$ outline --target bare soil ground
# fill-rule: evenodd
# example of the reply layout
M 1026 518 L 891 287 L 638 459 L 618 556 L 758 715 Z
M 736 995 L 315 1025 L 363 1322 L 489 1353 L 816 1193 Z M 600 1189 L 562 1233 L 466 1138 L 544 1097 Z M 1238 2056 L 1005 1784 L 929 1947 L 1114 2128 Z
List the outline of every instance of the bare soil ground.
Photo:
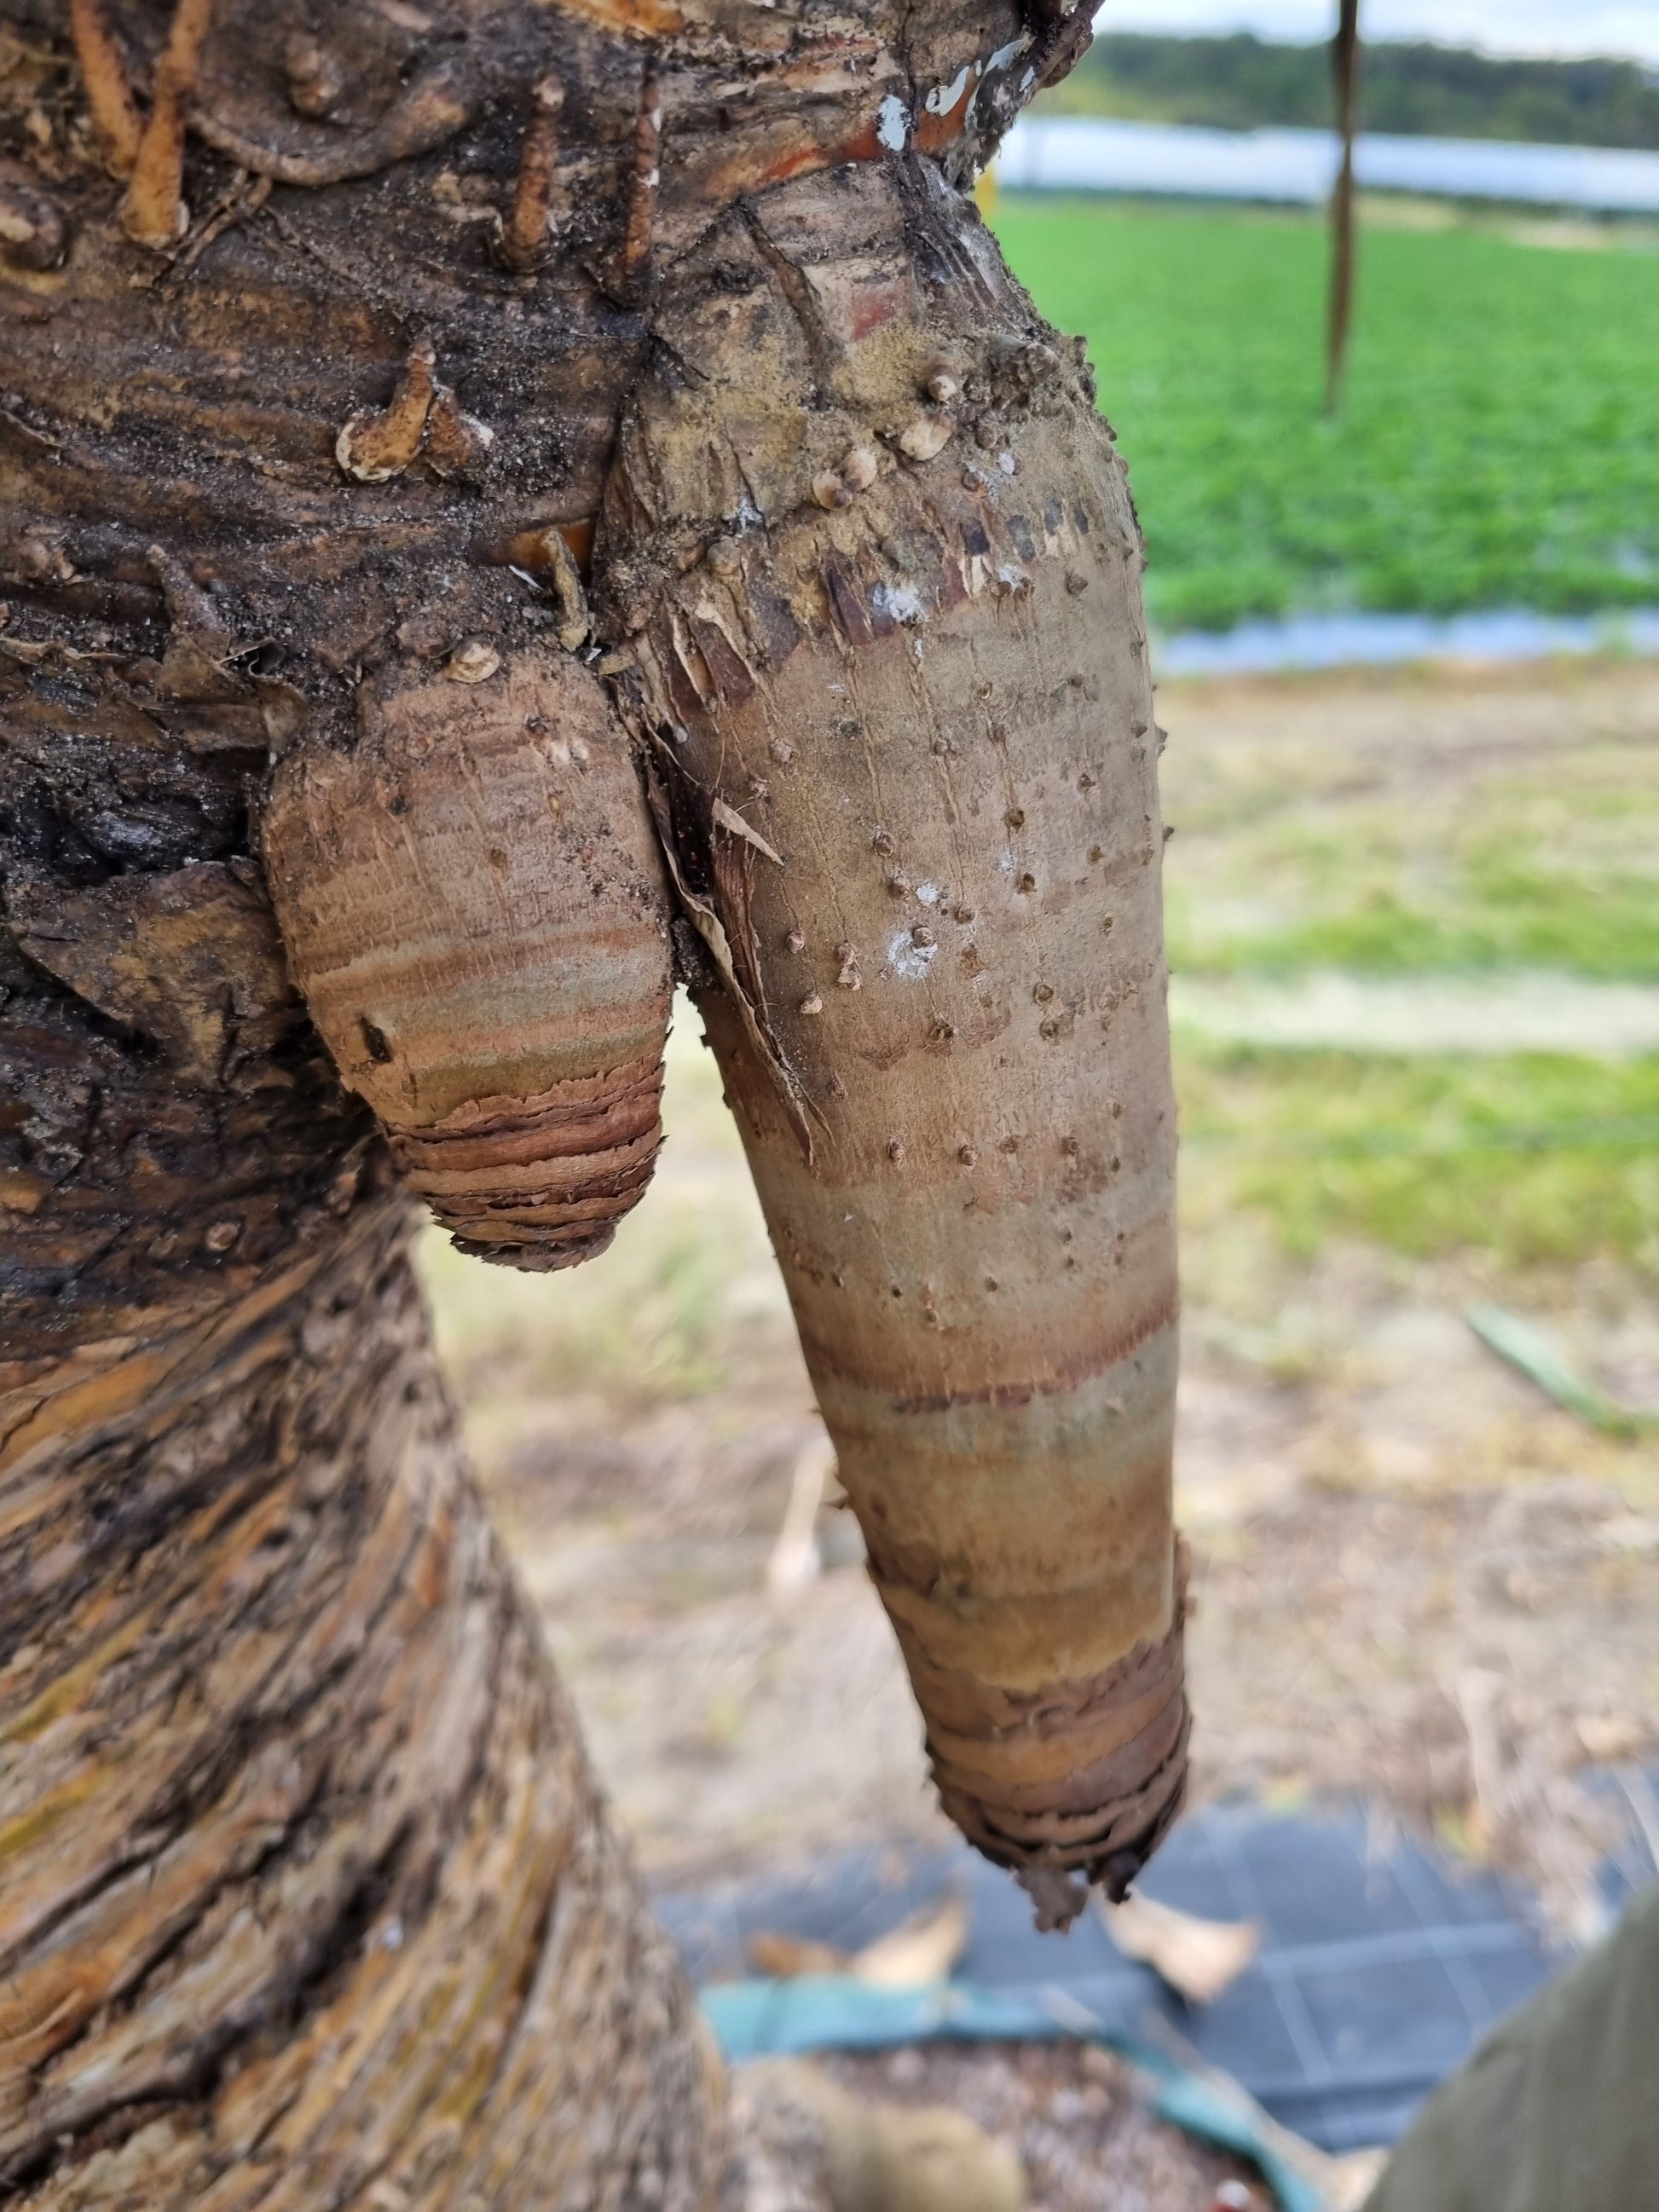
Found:
M 995 2044 L 971 2046 L 934 2044 L 892 2052 L 832 2057 L 823 2062 L 832 2076 L 860 2098 L 881 2104 L 953 2106 L 1017 2150 L 1024 2171 L 1032 2212 L 1212 2212 L 1222 2184 L 1237 2185 L 1220 2203 L 1232 2212 L 1270 2212 L 1272 2197 L 1244 2163 L 1200 2143 L 1153 2116 L 1147 2095 L 1131 2067 L 1112 2054 L 1087 2045 Z
M 815 2062 L 757 2060 L 733 2070 L 730 2115 L 735 2154 L 726 2172 L 729 2212 L 1012 2212 L 1017 2203 L 1026 2212 L 1271 2212 L 1273 2195 L 1250 2166 L 1156 2118 L 1154 2085 L 1118 2055 L 1085 2045 L 1000 2042 L 970 2045 L 944 2041 L 877 2052 L 829 2055 Z M 1351 2212 L 1376 2168 L 1370 2159 L 1323 2162 L 1316 2171 L 1335 2212 Z M 957 2118 L 939 2125 L 941 2110 Z
M 1575 1776 L 1585 1761 L 1633 1759 L 1659 1747 L 1659 1455 L 1654 1438 L 1605 1437 L 1555 1407 L 1479 1344 L 1462 1316 L 1469 1298 L 1494 1297 L 1548 1321 L 1567 1351 L 1632 1402 L 1659 1397 L 1659 1217 L 1615 1250 L 1590 1222 L 1575 1246 L 1571 1218 L 1538 1263 L 1518 1268 L 1472 1235 L 1451 1247 L 1336 1231 L 1297 1243 L 1269 1207 L 1237 1202 L 1213 1164 L 1189 1178 L 1185 1351 L 1176 1462 L 1182 1518 L 1194 1541 L 1199 1607 L 1190 1644 L 1197 1793 L 1250 1789 L 1287 1804 L 1312 1791 L 1352 1790 L 1476 1858 L 1496 1858 L 1541 1882 L 1564 1924 L 1589 1925 L 1587 1876 L 1607 1831 Z M 623 1821 L 653 1875 L 686 1881 L 856 1840 L 939 1837 L 913 1705 L 848 1515 L 820 1513 L 821 1574 L 783 1600 L 769 1596 L 764 1572 L 799 1460 L 821 1436 L 776 1272 L 712 1065 L 685 1009 L 672 1047 L 667 1146 L 654 1188 L 607 1256 L 571 1278 L 519 1279 L 462 1261 L 433 1239 L 428 1275 L 478 1463 Z M 1363 872 L 1400 824 L 1502 810 L 1513 789 L 1585 792 L 1589 842 L 1616 833 L 1618 776 L 1659 761 L 1659 671 L 1637 668 L 1164 687 L 1172 898 L 1188 941 L 1225 928 L 1259 860 L 1253 927 L 1276 893 L 1273 853 L 1348 846 Z

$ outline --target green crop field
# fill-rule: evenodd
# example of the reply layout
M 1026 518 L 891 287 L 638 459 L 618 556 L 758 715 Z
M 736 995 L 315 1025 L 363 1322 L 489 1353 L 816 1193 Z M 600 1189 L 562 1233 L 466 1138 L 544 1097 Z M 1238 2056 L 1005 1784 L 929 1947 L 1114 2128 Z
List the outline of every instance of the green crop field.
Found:
M 1628 1264 L 1650 1283 L 1659 1270 L 1659 1060 L 1650 1056 L 1608 1065 L 1565 1055 L 1418 1056 L 1221 1046 L 1183 1036 L 1176 1040 L 1184 1150 L 1182 1214 L 1189 1239 L 1250 1212 L 1272 1220 L 1285 1250 L 1309 1258 L 1332 1236 L 1353 1237 L 1416 1258 L 1480 1252 L 1507 1274 L 1601 1255 Z
M 1106 411 L 1127 456 L 1152 562 L 1146 583 L 1152 618 L 1164 628 L 1224 628 L 1248 616 L 1356 608 L 1445 612 L 1479 606 L 1595 611 L 1659 601 L 1659 256 L 1648 233 L 1609 231 L 1602 249 L 1556 250 L 1486 222 L 1364 229 L 1347 403 L 1334 422 L 1321 414 L 1326 237 L 1315 216 L 1009 195 L 994 222 L 1012 266 L 1058 327 L 1086 335 Z

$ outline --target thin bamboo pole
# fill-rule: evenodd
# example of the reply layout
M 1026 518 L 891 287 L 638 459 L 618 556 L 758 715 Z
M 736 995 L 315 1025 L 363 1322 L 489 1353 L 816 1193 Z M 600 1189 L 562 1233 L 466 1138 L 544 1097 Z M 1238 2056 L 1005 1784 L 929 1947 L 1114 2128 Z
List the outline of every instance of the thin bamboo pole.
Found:
M 1350 328 L 1354 271 L 1354 192 L 1353 154 L 1358 53 L 1358 0 L 1339 0 L 1339 21 L 1331 53 L 1342 155 L 1331 203 L 1332 256 L 1326 356 L 1325 412 L 1334 414 L 1340 398 Z

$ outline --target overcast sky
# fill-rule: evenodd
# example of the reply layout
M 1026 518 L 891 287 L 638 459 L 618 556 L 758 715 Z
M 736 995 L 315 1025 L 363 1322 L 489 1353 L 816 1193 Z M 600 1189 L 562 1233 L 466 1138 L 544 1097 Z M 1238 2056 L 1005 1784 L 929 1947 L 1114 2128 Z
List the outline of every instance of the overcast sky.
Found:
M 1433 39 L 1443 44 L 1472 46 L 1496 54 L 1626 55 L 1659 64 L 1659 0 L 1360 0 L 1361 37 L 1380 40 Z M 1328 37 L 1336 15 L 1335 0 L 1106 0 L 1096 19 L 1098 32 L 1114 29 L 1200 33 L 1249 30 L 1266 39 L 1316 41 Z

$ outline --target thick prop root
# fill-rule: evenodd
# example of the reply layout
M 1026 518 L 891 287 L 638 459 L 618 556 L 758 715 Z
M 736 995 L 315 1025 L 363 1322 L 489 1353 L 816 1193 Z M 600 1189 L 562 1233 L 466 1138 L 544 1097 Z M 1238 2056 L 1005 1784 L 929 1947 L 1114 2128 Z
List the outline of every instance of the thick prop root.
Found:
M 637 637 L 641 701 L 675 874 L 726 980 L 701 1000 L 749 1148 L 823 1412 L 924 1715 L 941 1802 L 982 1851 L 1036 1875 L 1084 1872 L 1120 1894 L 1176 1812 L 1188 1737 L 1170 1471 L 1176 1332 L 1171 1096 L 1160 913 L 1156 742 L 1139 585 L 1141 548 L 1123 471 L 1069 346 L 1036 320 L 970 211 L 918 167 L 908 174 L 842 172 L 784 188 L 722 228 L 681 271 L 674 360 L 643 387 L 625 428 L 599 550 L 615 609 Z

